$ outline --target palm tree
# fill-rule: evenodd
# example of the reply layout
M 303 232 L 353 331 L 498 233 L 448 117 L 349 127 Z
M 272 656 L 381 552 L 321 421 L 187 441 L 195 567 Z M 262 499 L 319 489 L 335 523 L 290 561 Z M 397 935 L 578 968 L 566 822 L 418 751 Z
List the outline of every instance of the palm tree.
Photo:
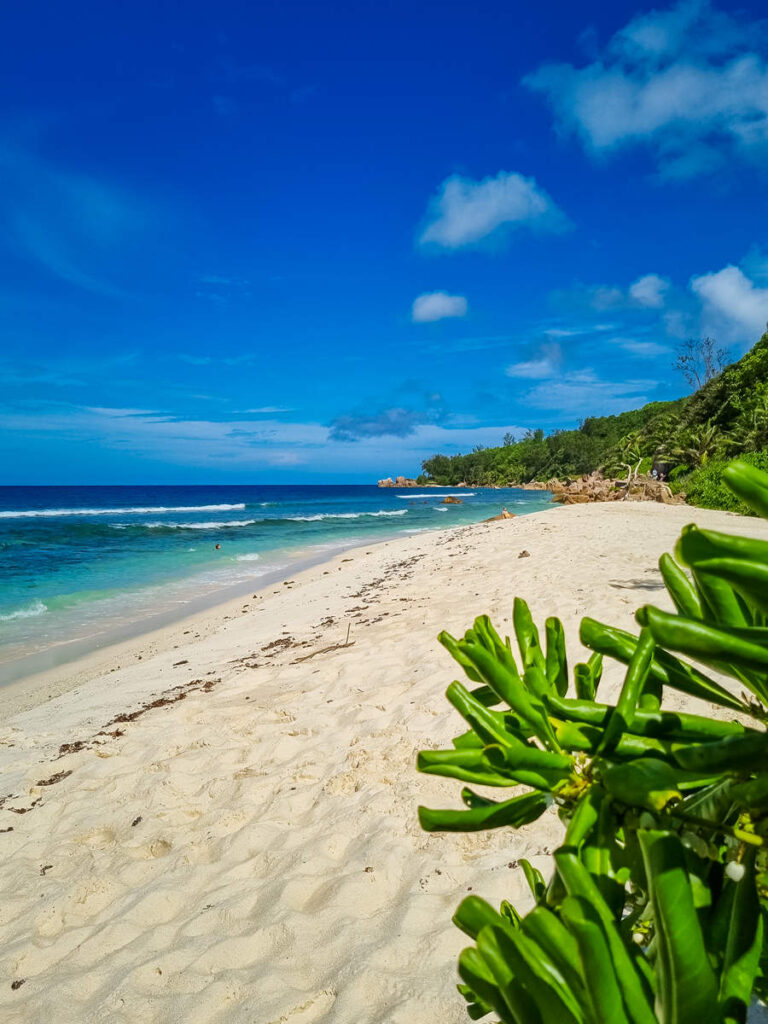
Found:
M 699 426 L 690 428 L 681 436 L 681 443 L 670 448 L 668 453 L 681 464 L 695 466 L 705 466 L 712 456 L 722 453 L 730 437 L 728 433 L 721 430 L 711 419 Z

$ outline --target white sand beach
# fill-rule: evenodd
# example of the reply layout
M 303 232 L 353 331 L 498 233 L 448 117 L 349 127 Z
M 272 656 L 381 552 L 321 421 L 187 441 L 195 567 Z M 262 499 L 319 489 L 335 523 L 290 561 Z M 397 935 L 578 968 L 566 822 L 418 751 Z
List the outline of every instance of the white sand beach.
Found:
M 459 807 L 459 783 L 418 775 L 413 764 L 419 748 L 445 746 L 463 725 L 442 695 L 458 671 L 435 637 L 443 627 L 458 635 L 485 611 L 501 629 L 510 628 L 513 596 L 526 597 L 538 622 L 554 613 L 564 620 L 571 662 L 581 658 L 577 623 L 586 614 L 629 628 L 635 607 L 650 600 L 668 606 L 656 565 L 687 521 L 768 539 L 768 524 L 723 513 L 660 505 L 615 503 L 560 508 L 510 520 L 417 535 L 355 550 L 245 599 L 0 691 L 0 852 L 0 1019 L 11 1024 L 227 1022 L 231 1024 L 395 1024 L 425 1020 L 456 1024 L 467 1019 L 456 989 L 455 956 L 466 943 L 449 919 L 466 891 L 527 906 L 520 856 L 544 868 L 561 831 L 554 813 L 520 832 L 427 835 L 417 826 L 416 805 Z M 615 693 L 622 675 L 613 668 L 602 682 L 602 695 Z

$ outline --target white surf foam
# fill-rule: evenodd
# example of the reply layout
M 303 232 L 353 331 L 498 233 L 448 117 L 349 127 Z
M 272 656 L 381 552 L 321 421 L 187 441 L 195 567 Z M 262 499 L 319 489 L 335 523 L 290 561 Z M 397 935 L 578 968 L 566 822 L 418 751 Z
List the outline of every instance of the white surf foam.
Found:
M 329 519 L 355 519 L 367 517 L 398 516 L 408 513 L 406 509 L 399 510 L 381 510 L 374 512 L 334 513 L 320 513 L 312 515 L 302 516 L 295 516 L 285 517 L 290 521 L 319 521 Z
M 152 529 L 177 529 L 204 530 L 248 526 L 264 520 L 249 519 L 247 520 L 212 521 L 186 522 L 145 522 L 130 525 Z M 126 529 L 126 524 L 109 524 L 113 529 Z
M 46 613 L 48 610 L 47 606 L 41 601 L 37 601 L 28 606 L 4 615 L 0 615 L 0 621 L 10 621 L 19 619 L 35 617 Z
M 245 510 L 245 503 L 223 504 L 195 506 L 166 507 L 162 506 L 154 507 L 94 508 L 70 508 L 31 510 L 8 510 L 0 511 L 0 518 L 6 519 L 13 518 L 28 518 L 74 516 L 120 515 L 135 514 L 154 514 L 188 512 L 203 512 Z

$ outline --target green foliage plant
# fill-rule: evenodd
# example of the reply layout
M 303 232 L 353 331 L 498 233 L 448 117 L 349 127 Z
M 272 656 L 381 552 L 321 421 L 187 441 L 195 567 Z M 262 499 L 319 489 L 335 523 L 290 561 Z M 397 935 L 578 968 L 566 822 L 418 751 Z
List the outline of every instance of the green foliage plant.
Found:
M 711 376 L 709 371 L 699 376 L 703 385 L 693 394 L 674 401 L 653 403 L 615 415 L 587 418 L 574 430 L 557 430 L 545 436 L 542 430 L 532 430 L 516 440 L 507 434 L 502 445 L 450 456 L 439 454 L 424 461 L 422 467 L 429 481 L 443 485 L 454 485 L 463 481 L 475 486 L 502 485 L 569 478 L 601 470 L 605 475 L 626 478 L 629 465 L 641 475 L 652 469 L 654 462 L 664 463 L 664 473 L 685 466 L 685 473 L 696 472 L 692 488 L 680 481 L 689 503 L 705 505 L 697 501 L 699 470 L 724 465 L 730 459 L 768 450 L 768 331 L 741 359 Z M 709 489 L 706 507 L 733 507 L 735 501 L 725 488 Z M 716 348 L 710 347 L 711 371 L 719 370 L 720 362 Z
M 744 515 L 755 514 L 725 483 L 724 474 L 730 462 L 725 460 L 716 460 L 701 466 L 685 477 L 674 481 L 673 490 L 679 489 L 684 491 L 689 502 L 699 507 L 732 511 Z M 742 455 L 739 460 L 768 472 L 768 451 L 763 450 Z
M 516 648 L 482 615 L 460 640 L 444 632 L 439 638 L 468 678 L 448 686 L 447 697 L 466 725 L 449 750 L 424 750 L 418 756 L 418 770 L 461 780 L 463 810 L 418 809 L 422 827 L 431 832 L 518 828 L 536 821 L 554 803 L 565 830 L 548 879 L 526 862 L 521 862 L 535 905 L 524 916 L 505 901 L 498 910 L 473 893 L 458 906 L 453 921 L 472 941 L 459 957 L 460 988 L 470 1019 L 490 1018 L 508 1024 L 743 1024 L 752 1000 L 768 989 L 764 937 L 768 874 L 768 542 L 692 527 L 684 529 L 673 555 L 662 555 L 659 569 L 676 612 L 645 606 L 637 611 L 638 634 L 584 618 L 580 640 L 593 654 L 569 671 L 562 623 L 550 617 L 540 633 L 524 601 L 515 599 L 513 620 Z M 768 518 L 768 475 L 743 462 L 723 469 L 723 482 L 752 513 Z M 702 699 L 726 712 L 723 718 L 670 710 L 663 705 L 667 690 Z M 597 700 L 605 660 L 625 665 L 624 681 L 615 705 Z M 475 787 L 498 789 L 499 800 Z

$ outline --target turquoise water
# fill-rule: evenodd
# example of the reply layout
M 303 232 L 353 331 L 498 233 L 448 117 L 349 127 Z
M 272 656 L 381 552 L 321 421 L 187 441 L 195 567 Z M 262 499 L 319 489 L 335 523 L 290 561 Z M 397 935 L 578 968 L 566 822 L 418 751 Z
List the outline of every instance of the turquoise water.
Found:
M 188 486 L 184 487 L 102 487 L 0 488 L 0 548 L 2 587 L 0 591 L 0 664 L 58 644 L 90 640 L 95 647 L 110 629 L 146 618 L 150 613 L 177 611 L 180 619 L 191 602 L 206 596 L 211 602 L 234 586 L 258 587 L 263 579 L 289 573 L 300 563 L 321 558 L 348 547 L 410 532 L 435 529 L 481 521 L 507 508 L 518 515 L 549 507 L 550 494 L 512 489 L 382 489 L 372 486 Z M 462 498 L 462 505 L 441 504 L 447 493 Z

